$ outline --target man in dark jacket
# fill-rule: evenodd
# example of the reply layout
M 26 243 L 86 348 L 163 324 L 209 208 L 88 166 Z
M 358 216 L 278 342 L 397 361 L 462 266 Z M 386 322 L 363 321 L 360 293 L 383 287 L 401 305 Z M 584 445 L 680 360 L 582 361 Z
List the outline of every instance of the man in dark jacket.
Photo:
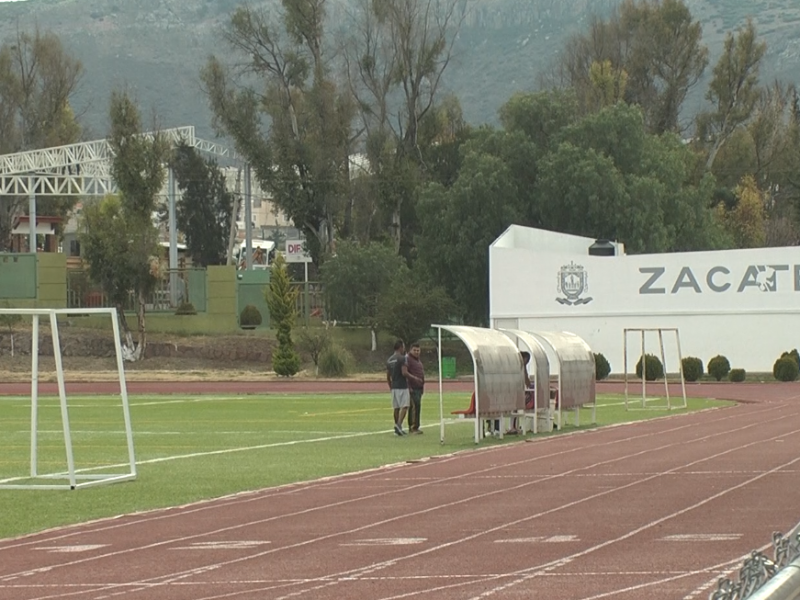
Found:
M 408 372 L 406 361 L 405 346 L 403 340 L 397 340 L 394 346 L 394 352 L 387 361 L 387 382 L 392 395 L 392 401 L 394 420 L 394 433 L 399 436 L 407 435 L 402 426 L 410 401 L 410 396 L 408 386 L 409 381 L 415 381 L 415 377 Z
M 419 343 L 412 343 L 407 356 L 407 370 L 412 377 L 408 377 L 410 397 L 410 402 L 408 414 L 408 427 L 409 433 L 416 434 L 422 434 L 420 427 L 421 400 L 424 390 L 425 377 L 423 364 L 420 359 L 420 347 Z

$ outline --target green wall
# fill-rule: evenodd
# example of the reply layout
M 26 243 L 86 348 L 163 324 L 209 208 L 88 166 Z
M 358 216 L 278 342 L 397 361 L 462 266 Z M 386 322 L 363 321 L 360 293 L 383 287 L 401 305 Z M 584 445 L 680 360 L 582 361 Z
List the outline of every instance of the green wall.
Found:
M 262 318 L 262 322 L 259 328 L 265 329 L 270 327 L 269 311 L 265 297 L 265 288 L 269 285 L 270 277 L 270 271 L 265 269 L 263 270 L 237 271 L 237 308 L 238 306 L 237 318 L 246 305 L 253 305 L 260 311 Z
M 37 307 L 48 308 L 62 308 L 67 306 L 66 254 L 60 253 L 37 253 Z
M 146 327 L 149 332 L 160 333 L 199 334 L 236 333 L 241 331 L 238 320 L 240 302 L 253 303 L 258 306 L 264 320 L 262 327 L 268 327 L 269 319 L 262 290 L 269 280 L 269 271 L 254 271 L 241 273 L 242 279 L 237 279 L 237 269 L 233 266 L 209 266 L 206 271 L 194 270 L 189 273 L 190 298 L 198 311 L 197 315 L 175 315 L 171 312 L 154 312 L 146 314 Z M 46 308 L 65 308 L 67 304 L 67 282 L 66 255 L 59 253 L 39 253 L 34 254 L 0 254 L 0 265 L 15 265 L 0 269 L 0 299 L 15 308 L 41 307 Z M 111 326 L 107 316 L 73 317 L 81 326 L 105 328 Z M 131 312 L 128 316 L 130 328 L 136 328 L 135 313 Z
M 0 253 L 0 299 L 18 299 L 35 300 L 37 291 L 36 254 Z
M 67 301 L 66 255 L 59 253 L 45 253 L 29 254 L 1 253 L 0 258 L 0 297 L 11 306 L 19 308 L 65 308 Z

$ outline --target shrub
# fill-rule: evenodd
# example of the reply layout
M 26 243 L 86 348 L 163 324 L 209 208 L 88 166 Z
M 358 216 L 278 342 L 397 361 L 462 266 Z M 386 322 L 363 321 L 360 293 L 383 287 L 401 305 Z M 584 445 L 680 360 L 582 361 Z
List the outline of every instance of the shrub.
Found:
M 729 360 L 724 356 L 718 355 L 709 360 L 707 367 L 708 373 L 718 381 L 720 381 L 728 375 L 731 370 Z
M 292 338 L 292 331 L 297 319 L 296 303 L 298 292 L 296 288 L 292 287 L 291 281 L 283 254 L 278 253 L 272 264 L 269 284 L 264 293 L 273 327 L 276 331 L 276 338 L 279 346 L 272 356 L 272 364 L 274 372 L 280 376 L 291 377 L 300 370 L 300 357 L 296 351 Z
M 797 362 L 799 369 L 800 367 L 800 354 L 797 349 L 793 349 L 792 351 L 782 353 L 781 358 L 785 357 L 789 357 L 793 359 Z
M 191 302 L 182 302 L 177 308 L 174 315 L 196 315 L 197 311 Z
M 729 376 L 729 380 L 732 382 L 741 382 L 745 381 L 746 377 L 746 373 L 745 369 L 739 368 L 735 368 L 730 371 Z
M 345 349 L 339 346 L 331 344 L 326 347 L 320 354 L 318 368 L 319 374 L 325 377 L 342 377 L 347 376 L 351 369 L 354 361 L 352 355 Z
M 328 328 L 313 328 L 303 327 L 298 333 L 298 339 L 297 344 L 299 349 L 307 354 L 310 358 L 315 366 L 317 373 L 319 373 L 319 364 L 321 354 L 331 345 L 332 341 Z
M 692 382 L 698 381 L 702 376 L 704 372 L 704 369 L 702 360 L 696 357 L 684 357 L 682 360 L 682 368 L 685 381 Z
M 245 327 L 252 327 L 261 325 L 262 321 L 262 315 L 256 306 L 252 305 L 246 305 L 240 315 L 240 326 Z
M 609 375 L 611 371 L 611 367 L 610 364 L 606 358 L 602 353 L 594 353 L 595 364 L 596 370 L 596 380 L 599 381 L 606 379 Z
M 652 354 L 644 354 L 645 362 L 645 375 L 647 381 L 654 381 L 663 377 L 664 373 L 663 366 L 659 358 Z M 641 356 L 636 366 L 636 376 L 642 379 L 642 359 Z
M 798 364 L 793 357 L 784 355 L 774 363 L 773 370 L 773 375 L 777 380 L 786 382 L 796 380 L 800 371 Z

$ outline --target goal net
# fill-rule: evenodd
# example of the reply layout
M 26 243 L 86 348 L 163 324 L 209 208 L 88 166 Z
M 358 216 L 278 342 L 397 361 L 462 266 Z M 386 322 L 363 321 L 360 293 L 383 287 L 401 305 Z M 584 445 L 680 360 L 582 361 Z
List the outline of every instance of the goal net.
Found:
M 20 309 L 0 308 L 0 321 L 16 331 L 16 355 L 30 355 L 30 393 L 18 396 L 0 396 L 0 442 L 3 448 L 3 458 L 0 462 L 0 489 L 74 489 L 136 479 L 136 467 L 129 406 L 120 338 L 120 328 L 116 310 L 112 308 L 82 309 Z M 113 382 L 110 390 L 97 387 L 87 394 L 68 393 L 62 351 L 65 344 L 59 328 L 69 316 L 88 315 L 95 319 L 107 317 L 111 320 L 117 383 Z M 17 382 L 27 372 L 15 372 Z M 11 359 L 6 364 L 19 365 Z
M 626 410 L 669 410 L 687 408 L 687 402 L 679 332 L 677 328 L 625 328 L 623 332 L 624 338 L 623 350 L 624 388 L 625 406 Z M 648 373 L 648 366 L 653 370 L 657 369 L 658 364 L 648 364 L 647 355 L 658 358 L 664 373 Z M 630 379 L 640 383 L 640 396 L 634 397 Z M 628 358 L 636 360 L 632 370 Z M 665 336 L 667 340 L 667 348 L 669 352 L 665 352 Z M 673 388 L 679 384 L 679 391 Z M 671 367 L 677 369 L 670 372 Z M 672 383 L 673 391 L 669 390 Z

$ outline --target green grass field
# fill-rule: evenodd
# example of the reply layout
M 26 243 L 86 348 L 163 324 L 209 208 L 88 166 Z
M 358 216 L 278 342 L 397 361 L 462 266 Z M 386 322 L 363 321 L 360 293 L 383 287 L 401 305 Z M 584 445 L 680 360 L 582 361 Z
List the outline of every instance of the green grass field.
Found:
M 430 456 L 474 449 L 471 421 L 446 426 L 446 444 L 439 444 L 438 394 L 431 393 L 423 399 L 423 435 L 399 438 L 392 433 L 391 412 L 386 394 L 229 396 L 138 396 L 130 398 L 138 475 L 137 480 L 71 491 L 47 490 L 0 490 L 0 539 L 58 526 L 137 511 L 177 505 L 219 496 L 371 468 Z M 89 473 L 120 472 L 128 457 L 119 398 L 94 396 L 69 398 L 70 425 L 76 469 Z M 28 476 L 30 465 L 30 398 L 0 398 L 0 482 Z M 39 473 L 60 473 L 67 469 L 58 400 L 50 397 L 40 399 L 38 431 Z M 667 414 L 666 410 L 626 411 L 622 396 L 598 397 L 597 426 L 658 417 Z M 446 394 L 444 402 L 445 413 L 468 406 L 467 394 Z M 689 411 L 727 405 L 719 400 L 689 399 Z M 504 440 L 486 439 L 483 445 L 519 442 L 519 436 L 508 436 Z M 581 428 L 590 428 L 590 412 L 582 411 Z M 569 425 L 553 436 L 577 430 Z

